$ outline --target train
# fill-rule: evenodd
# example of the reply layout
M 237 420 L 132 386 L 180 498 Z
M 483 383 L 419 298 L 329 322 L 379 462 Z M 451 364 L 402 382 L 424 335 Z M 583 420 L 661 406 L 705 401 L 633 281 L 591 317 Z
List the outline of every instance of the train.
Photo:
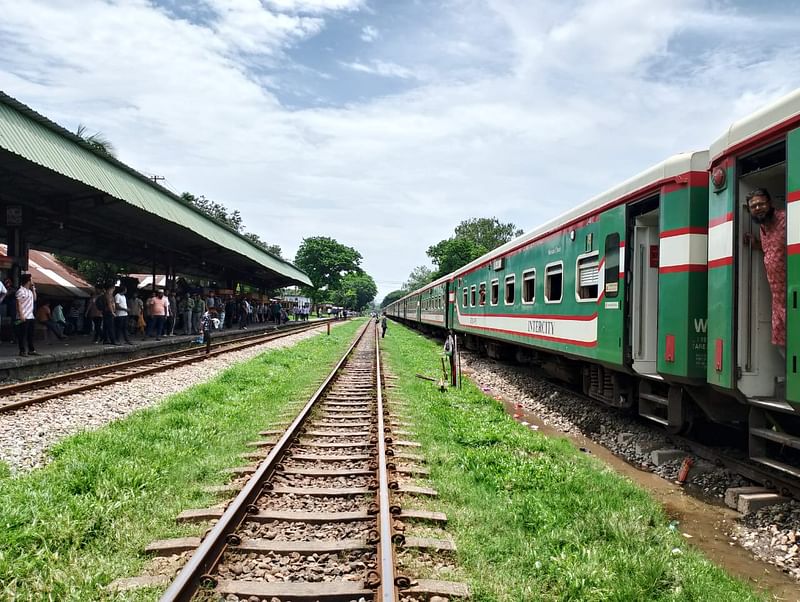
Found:
M 732 428 L 748 441 L 749 459 L 800 479 L 800 308 L 800 94 L 798 90 L 730 126 L 708 149 L 675 155 L 456 270 L 400 298 L 384 309 L 390 318 L 419 328 L 455 332 L 467 347 L 497 358 L 509 358 L 536 366 L 602 403 L 636 412 L 676 434 L 710 422 Z M 745 243 L 745 233 L 758 234 L 745 202 L 747 193 L 759 188 L 769 189 L 775 208 L 786 210 L 786 357 L 771 342 L 771 293 L 760 252 Z

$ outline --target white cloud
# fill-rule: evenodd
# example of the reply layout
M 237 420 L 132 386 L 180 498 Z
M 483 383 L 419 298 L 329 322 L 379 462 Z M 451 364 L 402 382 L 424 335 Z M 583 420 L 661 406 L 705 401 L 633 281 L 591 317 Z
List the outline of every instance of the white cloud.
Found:
M 377 8 L 368 17 L 380 34 L 371 47 L 381 59 L 355 60 L 330 45 L 332 60 L 348 69 L 407 83 L 408 91 L 361 100 L 360 88 L 336 107 L 287 109 L 270 90 L 285 90 L 291 85 L 278 69 L 254 73 L 252 52 L 266 65 L 288 62 L 288 51 L 324 31 L 337 10 L 355 21 L 364 2 L 205 0 L 214 12 L 204 26 L 173 18 L 143 0 L 113 4 L 100 0 L 79 3 L 0 0 L 0 88 L 71 129 L 80 121 L 111 138 L 123 160 L 144 171 L 166 175 L 174 187 L 210 197 L 242 211 L 247 228 L 293 255 L 302 237 L 325 234 L 357 248 L 384 295 L 426 259 L 425 248 L 448 235 L 463 218 L 495 215 L 526 230 L 678 151 L 706 146 L 733 121 L 800 83 L 798 43 L 785 33 L 798 28 L 792 17 L 758 23 L 759 47 L 745 50 L 739 30 L 726 24 L 755 18 L 711 3 L 626 1 L 556 3 L 527 0 L 449 0 L 433 22 L 418 21 L 415 29 L 394 32 Z M 317 66 L 290 66 L 294 76 L 306 69 L 309 77 L 299 84 L 313 90 Z
M 378 60 L 371 60 L 369 64 L 357 61 L 348 63 L 339 63 L 346 68 L 355 71 L 385 77 L 394 77 L 404 79 L 413 79 L 421 77 L 410 69 L 397 64 Z
M 376 40 L 380 35 L 378 30 L 374 26 L 368 25 L 362 28 L 361 36 L 360 37 L 362 41 L 367 42 L 372 42 Z
M 364 6 L 366 0 L 266 0 L 266 4 L 277 10 L 284 12 L 317 14 L 325 12 L 340 11 L 354 11 Z
M 316 34 L 322 29 L 324 22 L 321 18 L 300 16 L 270 11 L 263 6 L 260 0 L 203 0 L 216 13 L 217 19 L 213 21 L 212 27 L 221 39 L 233 49 L 247 53 L 272 55 L 289 44 Z

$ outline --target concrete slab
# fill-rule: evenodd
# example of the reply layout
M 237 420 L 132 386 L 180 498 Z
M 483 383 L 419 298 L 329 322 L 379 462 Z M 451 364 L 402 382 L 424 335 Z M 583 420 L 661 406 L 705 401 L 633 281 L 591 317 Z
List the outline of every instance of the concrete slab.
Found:
M 774 493 L 770 490 L 760 486 L 749 486 L 747 487 L 737 487 L 726 490 L 724 498 L 725 504 L 732 509 L 738 509 L 738 500 L 741 494 Z
M 654 465 L 659 466 L 674 460 L 682 459 L 690 454 L 684 450 L 674 449 L 658 449 L 651 452 L 651 460 Z
M 746 515 L 755 512 L 764 507 L 776 504 L 787 502 L 789 498 L 781 496 L 776 493 L 753 493 L 749 494 L 743 494 L 739 495 L 737 506 L 737 510 L 741 513 Z

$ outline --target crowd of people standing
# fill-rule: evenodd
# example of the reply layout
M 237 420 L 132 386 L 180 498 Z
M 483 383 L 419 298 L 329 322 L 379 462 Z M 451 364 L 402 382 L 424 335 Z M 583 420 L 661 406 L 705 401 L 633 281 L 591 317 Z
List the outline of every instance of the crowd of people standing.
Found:
M 245 329 L 252 324 L 285 323 L 290 319 L 287 311 L 278 300 L 264 300 L 259 297 L 244 295 L 219 295 L 213 291 L 189 291 L 178 293 L 174 291 L 154 290 L 141 291 L 136 288 L 111 285 L 97 288 L 91 298 L 70 300 L 63 304 L 57 300 L 38 297 L 31 274 L 22 274 L 19 287 L 13 288 L 10 278 L 0 282 L 0 319 L 5 318 L 14 325 L 13 338 L 19 345 L 20 355 L 39 355 L 35 349 L 34 336 L 37 323 L 45 329 L 45 341 L 52 335 L 61 341 L 74 334 L 92 335 L 94 343 L 112 345 L 133 344 L 132 339 L 137 336 L 158 340 L 178 334 L 199 336 L 209 324 L 220 329 L 238 328 Z M 308 320 L 311 310 L 308 306 L 290 309 L 295 320 Z

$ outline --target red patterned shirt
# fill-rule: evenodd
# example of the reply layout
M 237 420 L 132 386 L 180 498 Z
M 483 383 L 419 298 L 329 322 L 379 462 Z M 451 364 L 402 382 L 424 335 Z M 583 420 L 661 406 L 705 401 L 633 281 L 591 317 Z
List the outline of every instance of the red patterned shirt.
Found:
M 776 210 L 773 218 L 769 223 L 760 225 L 761 245 L 763 250 L 765 270 L 772 294 L 772 344 L 780 346 L 786 346 L 786 289 L 787 267 L 786 210 Z

